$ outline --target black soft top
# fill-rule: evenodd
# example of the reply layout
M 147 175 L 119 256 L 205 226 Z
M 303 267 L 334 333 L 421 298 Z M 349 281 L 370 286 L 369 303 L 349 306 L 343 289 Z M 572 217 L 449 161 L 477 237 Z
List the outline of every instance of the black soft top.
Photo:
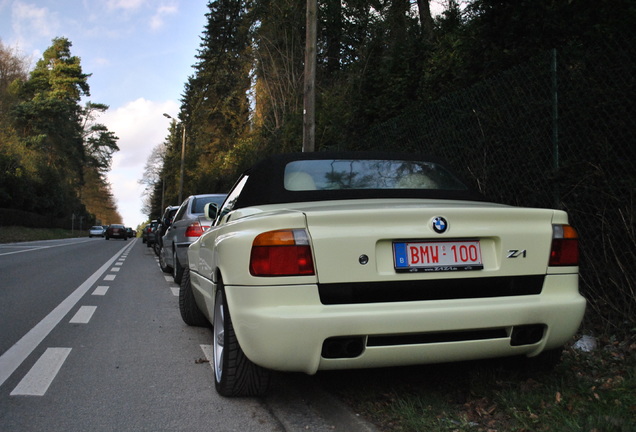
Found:
M 376 160 L 399 161 L 420 161 L 431 162 L 441 166 L 460 179 L 449 167 L 443 159 L 415 154 L 384 152 L 312 152 L 308 153 L 294 153 L 274 155 L 263 160 L 244 172 L 234 187 L 239 184 L 244 177 L 249 176 L 233 207 L 235 209 L 258 205 L 316 201 L 362 199 L 385 198 L 414 198 L 482 201 L 486 200 L 480 193 L 468 186 L 462 181 L 462 189 L 343 189 L 309 190 L 296 191 L 286 189 L 284 185 L 285 169 L 290 162 L 308 160 Z M 230 199 L 234 195 L 230 191 Z

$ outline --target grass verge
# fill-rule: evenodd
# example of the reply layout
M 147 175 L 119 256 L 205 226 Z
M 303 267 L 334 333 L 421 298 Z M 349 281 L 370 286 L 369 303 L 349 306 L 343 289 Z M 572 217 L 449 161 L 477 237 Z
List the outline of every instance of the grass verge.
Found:
M 417 431 L 462 432 L 524 432 L 545 431 L 636 432 L 636 342 L 605 341 L 602 348 L 592 352 L 582 352 L 569 348 L 564 351 L 561 363 L 551 372 L 533 372 L 520 366 L 511 359 L 365 371 L 328 372 L 321 377 L 324 386 L 348 404 L 356 412 L 376 424 L 380 431 L 413 432 Z
M 22 242 L 26 241 L 47 240 L 80 237 L 85 237 L 88 235 L 86 231 L 57 229 L 37 228 L 29 228 L 14 226 L 0 226 L 0 243 Z

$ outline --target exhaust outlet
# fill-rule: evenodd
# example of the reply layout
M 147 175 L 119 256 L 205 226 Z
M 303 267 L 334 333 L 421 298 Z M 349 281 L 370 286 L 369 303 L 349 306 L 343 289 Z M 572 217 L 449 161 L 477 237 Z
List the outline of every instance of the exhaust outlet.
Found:
M 512 331 L 510 339 L 511 346 L 516 346 L 529 345 L 537 343 L 543 338 L 546 330 L 548 326 L 541 324 L 535 325 L 529 325 L 515 326 Z
M 343 358 L 354 358 L 360 356 L 364 350 L 364 337 L 334 337 L 324 340 L 321 355 L 324 358 L 330 359 Z

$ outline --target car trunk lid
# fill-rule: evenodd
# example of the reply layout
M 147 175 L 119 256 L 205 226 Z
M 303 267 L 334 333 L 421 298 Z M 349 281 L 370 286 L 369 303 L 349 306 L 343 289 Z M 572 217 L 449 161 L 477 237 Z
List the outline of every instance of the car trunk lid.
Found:
M 511 207 L 495 204 L 455 201 L 387 200 L 366 200 L 355 203 L 324 203 L 304 208 L 309 234 L 311 238 L 317 275 L 320 283 L 364 282 L 368 281 L 492 277 L 545 274 L 550 253 L 554 210 Z M 478 247 L 481 265 L 475 265 L 469 270 L 446 265 L 396 271 L 394 247 L 407 243 L 427 247 L 455 246 L 457 252 L 462 247 Z M 447 225 L 443 232 L 436 232 L 434 225 L 435 218 L 441 218 Z

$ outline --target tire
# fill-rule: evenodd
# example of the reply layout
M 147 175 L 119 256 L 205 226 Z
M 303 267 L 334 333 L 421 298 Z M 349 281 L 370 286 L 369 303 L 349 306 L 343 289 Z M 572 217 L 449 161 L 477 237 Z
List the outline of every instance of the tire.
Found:
M 180 285 L 179 294 L 179 308 L 182 319 L 188 326 L 197 326 L 201 327 L 205 326 L 209 326 L 209 323 L 204 315 L 197 306 L 194 297 L 190 281 L 190 274 L 189 269 L 186 269 Z
M 216 391 L 221 395 L 226 397 L 247 396 L 259 396 L 265 393 L 269 385 L 271 372 L 251 362 L 245 355 L 240 346 L 236 337 L 223 288 L 219 287 L 216 291 L 213 324 L 213 367 Z
M 109 240 L 109 237 L 107 236 L 106 235 L 105 240 Z
M 184 270 L 184 269 L 179 262 L 177 255 L 176 250 L 173 250 L 173 269 L 172 273 L 174 282 L 178 284 L 180 284 L 183 276 Z
M 165 273 L 171 274 L 173 270 L 172 266 L 167 265 L 164 256 L 164 252 L 165 252 L 163 248 L 161 248 L 159 255 L 159 263 L 161 270 Z

